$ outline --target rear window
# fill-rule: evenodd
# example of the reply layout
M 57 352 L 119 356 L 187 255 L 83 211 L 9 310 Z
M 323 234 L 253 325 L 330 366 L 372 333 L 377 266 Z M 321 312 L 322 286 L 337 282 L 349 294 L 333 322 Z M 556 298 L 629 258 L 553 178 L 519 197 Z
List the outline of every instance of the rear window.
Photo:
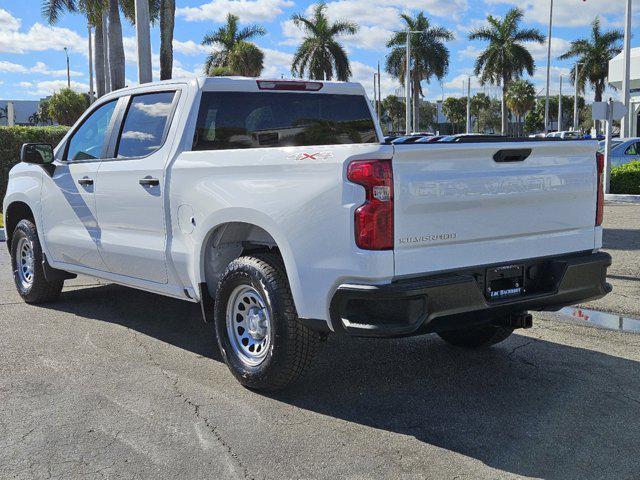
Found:
M 192 150 L 213 150 L 339 144 L 378 143 L 376 131 L 365 97 L 358 95 L 346 95 L 270 92 L 204 92 L 202 96 Z

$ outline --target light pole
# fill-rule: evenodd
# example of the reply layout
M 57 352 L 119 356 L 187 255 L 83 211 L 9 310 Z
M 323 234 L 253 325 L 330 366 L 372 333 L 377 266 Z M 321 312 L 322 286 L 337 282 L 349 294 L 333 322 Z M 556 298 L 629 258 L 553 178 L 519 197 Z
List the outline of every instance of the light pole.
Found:
M 551 53 L 552 22 L 553 12 L 553 0 L 550 0 L 549 20 L 547 42 L 547 55 L 546 78 L 546 84 L 545 107 L 544 130 L 546 134 L 548 132 L 549 118 L 549 97 L 550 75 Z
M 64 50 L 66 58 L 67 78 L 67 85 L 70 90 L 70 64 L 68 52 L 68 49 L 65 45 Z
M 558 123 L 557 130 L 559 133 L 562 129 L 562 96 L 562 88 L 563 74 L 560 74 L 559 79 L 559 84 L 558 105 Z
M 578 95 L 579 91 L 578 89 L 579 69 L 582 63 L 576 63 L 574 71 L 574 82 L 575 86 L 574 97 L 573 122 L 573 130 L 577 132 L 579 127 L 578 112 Z
M 621 137 L 630 137 L 631 117 L 634 113 L 632 108 L 630 108 L 630 49 L 631 33 L 632 11 L 632 0 L 627 0 L 625 12 L 625 22 L 624 45 L 623 56 L 624 60 L 622 86 L 622 103 L 628 107 L 629 112 L 621 120 Z
M 381 76 L 380 67 L 380 63 L 379 61 L 377 65 L 378 85 L 378 92 L 377 97 L 378 99 L 377 110 L 378 119 L 380 122 L 381 116 L 382 101 L 381 96 Z M 375 89 L 375 84 L 374 87 Z
M 468 77 L 467 84 L 467 91 L 466 114 L 466 132 L 467 134 L 471 133 L 471 106 L 470 85 L 471 77 Z

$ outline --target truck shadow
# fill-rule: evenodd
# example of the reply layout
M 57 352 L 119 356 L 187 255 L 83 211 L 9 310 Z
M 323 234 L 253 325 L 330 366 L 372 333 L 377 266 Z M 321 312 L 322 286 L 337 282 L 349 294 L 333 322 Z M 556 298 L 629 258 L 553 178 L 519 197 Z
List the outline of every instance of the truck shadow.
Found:
M 375 432 L 379 430 L 413 437 L 421 442 L 473 458 L 495 469 L 518 475 L 553 479 L 584 478 L 640 478 L 640 421 L 640 363 L 600 352 L 517 335 L 499 345 L 483 351 L 466 351 L 448 346 L 434 336 L 386 340 L 331 337 L 322 347 L 314 367 L 302 383 L 287 391 L 269 396 L 276 402 L 256 402 L 255 408 L 275 408 L 281 402 L 324 415 L 373 428 L 371 435 L 380 437 L 380 443 L 373 452 L 370 445 L 363 445 L 362 456 L 377 457 L 393 439 Z M 66 291 L 60 301 L 50 307 L 88 318 L 119 324 L 180 348 L 221 361 L 212 327 L 201 322 L 199 306 L 113 285 Z M 420 446 L 416 446 L 415 455 L 421 455 Z M 627 343 L 640 344 L 635 338 Z

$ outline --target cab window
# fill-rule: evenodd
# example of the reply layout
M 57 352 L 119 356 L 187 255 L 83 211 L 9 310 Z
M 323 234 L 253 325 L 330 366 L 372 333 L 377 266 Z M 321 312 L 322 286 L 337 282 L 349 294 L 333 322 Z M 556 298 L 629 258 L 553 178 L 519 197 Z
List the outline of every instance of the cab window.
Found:
M 78 129 L 74 132 L 69 141 L 66 157 L 67 161 L 75 161 L 97 159 L 102 157 L 103 149 L 108 132 L 111 119 L 116 107 L 117 100 L 113 100 L 100 106 L 88 116 Z
M 627 149 L 625 153 L 628 155 L 636 155 L 640 154 L 639 144 L 637 142 L 632 144 L 627 148 Z
M 175 92 L 161 92 L 137 95 L 132 97 L 125 117 L 118 144 L 116 157 L 121 159 L 147 156 L 160 148 L 164 141 L 170 122 Z

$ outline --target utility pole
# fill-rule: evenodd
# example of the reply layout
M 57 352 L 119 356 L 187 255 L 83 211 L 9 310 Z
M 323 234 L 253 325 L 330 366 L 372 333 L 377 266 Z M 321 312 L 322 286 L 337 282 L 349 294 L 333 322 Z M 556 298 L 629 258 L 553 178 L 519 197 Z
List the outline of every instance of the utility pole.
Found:
M 627 106 L 629 110 L 627 115 L 621 119 L 621 130 L 620 134 L 621 138 L 629 137 L 631 133 L 630 131 L 632 123 L 631 119 L 634 112 L 630 105 L 630 50 L 631 34 L 632 12 L 632 0 L 627 0 L 625 12 L 625 22 L 624 45 L 623 56 L 624 60 L 622 86 L 622 103 Z
M 380 62 L 378 62 L 377 67 L 377 76 L 378 80 L 377 89 L 378 87 L 377 96 L 378 100 L 377 107 L 377 111 L 378 119 L 380 122 L 381 116 L 381 107 L 382 109 L 381 101 L 382 103 L 381 94 L 381 79 Z M 374 90 L 375 88 L 375 83 L 374 85 Z
M 466 114 L 466 132 L 467 134 L 471 133 L 471 104 L 470 89 L 470 85 L 471 77 L 468 77 L 467 86 L 467 91 Z
M 582 63 L 576 63 L 574 74 L 574 81 L 575 87 L 574 98 L 573 121 L 573 131 L 578 131 L 579 126 L 578 111 L 578 95 L 579 91 L 578 88 L 579 68 Z
M 93 59 L 92 36 L 92 29 L 90 24 L 88 27 L 88 43 L 89 65 L 89 100 L 92 104 L 94 100 L 94 92 Z
M 152 81 L 152 68 L 151 55 L 150 32 L 150 26 L 149 5 L 148 0 L 135 0 L 136 37 L 137 41 L 138 69 L 139 83 L 148 83 Z
M 410 81 L 410 36 L 411 32 L 408 28 L 406 31 L 406 47 L 405 55 L 406 59 L 405 72 L 405 125 L 406 135 L 410 134 L 412 130 L 411 125 L 411 113 L 410 98 L 411 94 L 410 89 L 411 88 Z
M 377 73 L 373 73 L 373 86 L 374 102 L 374 106 L 378 120 L 378 123 L 380 120 L 378 108 L 377 87 Z
M 67 86 L 70 90 L 70 64 L 68 52 L 68 49 L 65 45 L 64 50 L 66 58 L 67 79 Z
M 562 129 L 562 84 L 563 76 L 561 73 L 560 77 L 558 100 L 558 125 L 557 130 L 559 133 Z
M 549 20 L 547 42 L 547 54 L 546 77 L 546 84 L 545 107 L 544 130 L 545 134 L 548 132 L 549 120 L 549 97 L 550 77 L 551 55 L 551 46 L 552 28 L 553 6 L 553 0 L 550 0 Z

